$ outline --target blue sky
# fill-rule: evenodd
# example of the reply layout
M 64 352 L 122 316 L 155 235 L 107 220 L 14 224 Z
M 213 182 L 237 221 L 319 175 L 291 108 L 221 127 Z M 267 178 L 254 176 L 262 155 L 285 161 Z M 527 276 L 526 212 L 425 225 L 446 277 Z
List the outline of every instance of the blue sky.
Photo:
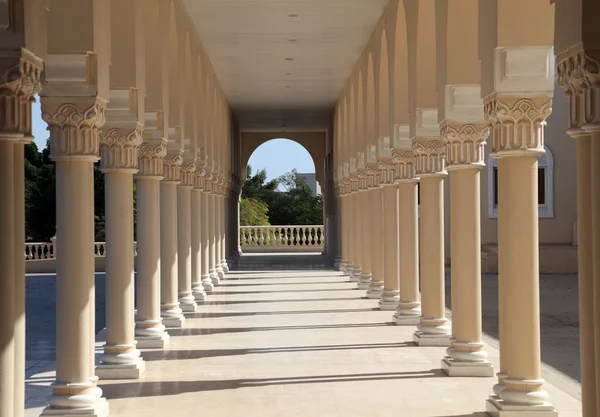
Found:
M 256 149 L 250 158 L 249 163 L 253 168 L 253 172 L 264 168 L 267 170 L 268 180 L 276 178 L 295 168 L 301 173 L 315 173 L 315 167 L 309 153 L 300 145 L 290 140 L 281 138 L 268 141 Z M 32 119 L 33 134 L 35 137 L 35 142 L 40 150 L 44 148 L 48 137 L 48 133 L 46 129 L 46 124 L 41 118 L 41 113 L 39 101 L 33 104 Z

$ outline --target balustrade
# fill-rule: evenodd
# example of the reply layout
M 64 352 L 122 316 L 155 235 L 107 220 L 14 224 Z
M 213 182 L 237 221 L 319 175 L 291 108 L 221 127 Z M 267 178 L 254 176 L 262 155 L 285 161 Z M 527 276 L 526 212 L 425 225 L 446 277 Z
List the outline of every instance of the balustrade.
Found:
M 28 261 L 48 259 L 56 259 L 55 242 L 25 242 L 24 251 L 25 260 Z M 94 242 L 94 253 L 95 257 L 106 257 L 106 246 L 105 242 Z M 137 256 L 137 242 L 134 242 L 134 256 Z
M 317 251 L 323 248 L 325 240 L 324 225 L 283 225 L 281 226 L 240 226 L 240 243 L 242 248 L 249 248 L 267 252 L 272 251 L 284 250 L 299 251 Z

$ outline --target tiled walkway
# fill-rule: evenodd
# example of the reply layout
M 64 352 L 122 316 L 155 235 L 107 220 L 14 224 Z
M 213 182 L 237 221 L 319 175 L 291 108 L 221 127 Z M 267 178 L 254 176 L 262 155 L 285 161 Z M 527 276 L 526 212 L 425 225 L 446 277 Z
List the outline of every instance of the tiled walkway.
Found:
M 171 330 L 172 342 L 165 351 L 143 351 L 148 369 L 140 381 L 101 381 L 101 387 L 109 400 L 112 417 L 160 416 L 263 417 L 299 416 L 348 417 L 386 416 L 427 417 L 464 417 L 483 410 L 495 378 L 448 378 L 439 369 L 445 348 L 422 348 L 411 344 L 413 328 L 390 325 L 391 312 L 376 311 L 377 301 L 363 298 L 364 294 L 337 271 L 275 271 L 233 271 L 210 297 L 210 302 L 199 307 L 197 313 L 188 315 L 184 329 Z M 52 372 L 35 374 L 28 383 L 31 398 L 27 416 L 39 415 L 41 404 L 35 398 L 47 393 Z M 580 417 L 580 402 L 549 383 L 547 387 L 562 417 Z M 497 363 L 498 351 L 488 348 L 493 361 Z

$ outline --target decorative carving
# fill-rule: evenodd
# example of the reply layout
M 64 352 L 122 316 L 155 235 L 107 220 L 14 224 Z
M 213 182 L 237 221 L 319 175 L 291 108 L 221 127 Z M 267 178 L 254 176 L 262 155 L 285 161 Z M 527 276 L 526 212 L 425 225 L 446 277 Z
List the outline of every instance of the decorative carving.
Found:
M 50 140 L 51 158 L 56 161 L 63 159 L 77 159 L 95 161 L 99 160 L 99 129 L 105 124 L 105 106 L 97 102 L 69 103 L 61 103 L 55 104 L 51 102 L 47 103 L 42 102 L 42 118 L 47 123 L 50 134 Z
M 415 179 L 417 177 L 416 168 L 416 156 L 412 150 L 404 149 L 393 149 L 392 154 L 392 159 L 395 166 L 396 174 L 396 181 Z
M 163 177 L 163 160 L 167 153 L 166 145 L 166 141 L 154 142 L 148 142 L 144 141 L 140 146 L 138 151 L 139 169 L 138 176 L 156 176 Z
M 371 163 L 366 165 L 365 172 L 368 178 L 367 181 L 367 187 L 370 188 L 375 188 L 379 187 L 380 177 L 379 179 L 380 173 L 377 164 L 378 163 Z
M 203 164 L 197 164 L 196 166 L 196 170 L 194 174 L 194 189 L 201 190 L 202 192 L 205 188 L 205 180 L 206 176 L 205 165 Z
M 416 174 L 420 176 L 427 175 L 446 174 L 445 167 L 445 146 L 441 139 L 421 139 L 417 138 L 412 140 L 413 149 L 416 159 Z
M 558 82 L 561 87 L 566 90 L 566 94 L 569 100 L 570 106 L 569 124 L 571 129 L 581 128 L 585 124 L 598 124 L 600 121 L 600 116 L 598 99 L 600 95 L 598 88 L 600 88 L 600 50 L 584 50 L 582 45 L 576 45 L 576 47 L 566 50 L 557 57 Z
M 441 129 L 441 133 L 446 149 L 446 163 L 448 168 L 467 165 L 484 166 L 484 149 L 485 141 L 489 135 L 490 131 L 489 124 L 485 122 L 470 124 L 464 124 L 450 122 L 443 124 Z
M 182 159 L 182 164 L 180 170 L 180 175 L 181 181 L 180 186 L 194 187 L 195 183 L 195 175 L 197 167 L 195 160 L 191 155 L 185 155 Z
M 181 182 L 181 167 L 183 163 L 182 151 L 168 150 L 166 155 L 163 161 L 163 167 L 164 181 Z
M 21 137 L 26 136 L 31 137 L 31 104 L 34 95 L 41 91 L 42 84 L 43 61 L 22 47 L 18 56 L 8 57 L 0 59 L 0 65 L 2 69 L 0 73 L 0 137 Z
M 543 130 L 546 123 L 545 119 L 552 113 L 552 99 L 548 97 L 529 98 L 511 97 L 500 97 L 495 93 L 485 98 L 485 114 L 492 127 L 492 150 L 493 154 L 515 152 L 519 154 L 528 153 L 534 155 L 544 154 Z
M 135 130 L 126 133 L 120 128 L 112 128 L 105 132 L 100 130 L 100 138 L 101 170 L 106 171 L 118 169 L 137 171 L 138 167 L 139 149 L 142 142 L 142 127 L 138 126 Z
M 393 184 L 395 180 L 395 167 L 391 158 L 383 158 L 379 157 L 377 161 L 377 167 L 379 171 L 379 181 L 381 185 L 386 185 Z

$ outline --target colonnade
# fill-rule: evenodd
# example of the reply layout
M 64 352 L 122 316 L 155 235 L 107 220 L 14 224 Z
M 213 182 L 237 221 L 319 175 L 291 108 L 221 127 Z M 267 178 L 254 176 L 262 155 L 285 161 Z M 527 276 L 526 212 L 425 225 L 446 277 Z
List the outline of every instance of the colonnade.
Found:
M 556 67 L 559 82 L 571 100 L 571 136 L 578 141 L 578 208 L 581 356 L 584 416 L 597 416 L 600 383 L 598 365 L 598 301 L 594 295 L 596 244 L 595 198 L 594 165 L 600 154 L 594 153 L 599 56 L 593 46 L 600 35 L 583 16 L 597 16 L 600 9 L 584 2 L 512 1 L 492 2 L 472 0 L 442 1 L 392 0 L 361 57 L 335 107 L 335 188 L 341 202 L 338 268 L 356 282 L 357 271 L 370 271 L 362 276 L 357 289 L 366 289 L 367 297 L 380 299 L 380 310 L 393 309 L 395 324 L 415 326 L 414 341 L 420 346 L 448 346 L 440 366 L 450 376 L 494 376 L 482 338 L 481 281 L 481 221 L 480 170 L 485 166 L 484 151 L 487 141 L 492 157 L 498 159 L 498 217 L 500 368 L 496 370 L 498 381 L 486 403 L 488 414 L 557 416 L 541 377 L 539 289 L 538 157 L 544 153 L 544 128 L 552 107 Z M 446 317 L 444 285 L 446 250 L 450 249 L 452 325 Z M 444 207 L 450 205 L 450 248 L 444 248 Z M 449 202 L 444 201 L 444 182 L 449 181 Z M 367 229 L 359 228 L 365 218 L 374 219 Z M 375 176 L 364 186 L 363 176 Z

